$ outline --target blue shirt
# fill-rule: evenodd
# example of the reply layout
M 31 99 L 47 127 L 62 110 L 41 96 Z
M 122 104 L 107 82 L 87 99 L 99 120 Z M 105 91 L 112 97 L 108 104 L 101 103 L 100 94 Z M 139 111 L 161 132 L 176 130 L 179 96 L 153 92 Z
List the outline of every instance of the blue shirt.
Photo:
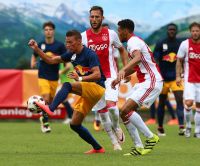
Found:
M 161 74 L 165 82 L 166 81 L 174 81 L 176 78 L 176 55 L 178 51 L 181 41 L 178 39 L 174 39 L 166 38 L 156 44 L 156 46 L 154 50 L 154 57 L 158 63 L 158 64 L 160 68 Z
M 105 76 L 104 76 L 102 71 L 100 65 L 98 57 L 96 53 L 90 49 L 84 46 L 80 54 L 74 54 L 70 52 L 67 52 L 62 55 L 61 56 L 62 60 L 67 62 L 71 61 L 72 65 L 73 63 L 74 68 L 80 77 L 81 76 L 86 76 L 91 74 L 91 68 L 98 66 L 99 66 L 101 74 L 101 76 L 100 80 L 96 81 L 93 82 L 95 82 L 103 87 L 105 87 L 104 83 L 105 79 Z
M 59 79 L 59 64 L 49 64 L 44 61 L 40 58 L 39 62 L 38 71 L 38 77 L 41 78 L 53 81 L 55 81 Z M 56 56 L 61 55 L 66 52 L 66 49 L 64 44 L 60 42 L 55 40 L 52 44 L 48 44 L 44 41 L 40 42 L 38 45 L 39 48 L 43 50 L 43 52 L 45 52 L 47 56 Z M 35 52 L 34 55 L 36 57 L 38 56 Z

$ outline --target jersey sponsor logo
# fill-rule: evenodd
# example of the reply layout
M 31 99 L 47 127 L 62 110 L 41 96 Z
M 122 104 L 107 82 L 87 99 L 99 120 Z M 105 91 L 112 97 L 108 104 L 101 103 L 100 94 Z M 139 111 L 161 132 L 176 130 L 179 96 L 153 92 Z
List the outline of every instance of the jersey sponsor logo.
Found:
M 163 56 L 162 60 L 164 61 L 171 62 L 171 63 L 176 61 L 177 58 L 175 53 L 172 52 L 168 54 Z
M 78 74 L 82 75 L 82 76 L 86 75 L 90 72 L 90 68 L 88 67 L 84 67 L 80 65 L 75 66 L 74 68 Z
M 197 54 L 193 52 L 189 53 L 189 58 L 194 59 L 200 59 L 200 54 Z
M 96 51 L 103 50 L 108 48 L 108 45 L 107 44 L 103 44 L 97 45 L 94 44 L 87 46 L 94 51 Z
M 44 51 L 46 49 L 46 45 L 45 44 L 41 44 L 41 49 Z
M 46 55 L 49 57 L 53 57 L 55 55 L 51 52 L 46 52 Z

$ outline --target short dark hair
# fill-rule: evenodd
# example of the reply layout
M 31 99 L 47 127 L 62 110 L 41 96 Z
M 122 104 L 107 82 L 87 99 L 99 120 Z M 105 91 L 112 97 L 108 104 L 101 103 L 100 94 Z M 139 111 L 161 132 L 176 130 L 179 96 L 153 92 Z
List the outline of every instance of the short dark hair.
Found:
M 125 19 L 123 20 L 122 20 L 118 22 L 118 26 L 120 26 L 120 28 L 124 29 L 128 29 L 130 33 L 131 31 L 131 34 L 134 30 L 135 26 L 133 21 L 129 19 Z
M 70 30 L 66 32 L 66 37 L 72 37 L 73 36 L 77 39 L 82 39 L 81 33 L 78 31 L 74 29 L 72 30 Z
M 170 23 L 167 25 L 167 29 L 171 26 L 175 27 L 177 32 L 178 28 L 176 24 L 174 23 Z
M 47 23 L 46 21 L 43 25 L 43 30 L 46 26 L 53 27 L 51 28 L 55 29 L 55 24 L 53 22 L 49 21 Z
M 104 12 L 102 7 L 98 6 L 92 6 L 90 10 L 90 12 L 91 14 L 91 11 L 96 10 L 100 10 L 100 11 L 103 17 Z
M 190 24 L 189 27 L 190 32 L 192 28 L 196 26 L 200 28 L 200 24 L 196 22 L 194 22 Z

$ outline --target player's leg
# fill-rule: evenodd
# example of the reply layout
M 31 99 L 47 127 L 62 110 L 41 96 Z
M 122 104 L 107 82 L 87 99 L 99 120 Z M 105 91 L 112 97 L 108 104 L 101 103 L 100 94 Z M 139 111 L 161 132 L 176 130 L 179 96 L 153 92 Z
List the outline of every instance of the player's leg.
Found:
M 166 135 L 164 129 L 163 125 L 165 112 L 165 102 L 167 98 L 167 95 L 165 94 L 160 94 L 159 99 L 159 104 L 157 113 L 158 125 L 158 135 L 160 136 L 164 136 Z
M 200 84 L 196 84 L 195 86 L 196 90 L 196 96 L 195 100 L 196 104 L 196 110 L 194 118 L 195 126 L 195 131 L 194 135 L 196 138 L 200 138 Z
M 83 113 L 75 110 L 73 114 L 72 121 L 70 122 L 70 126 L 72 130 L 76 132 L 82 139 L 93 147 L 93 151 L 90 151 L 86 152 L 87 154 L 98 153 L 104 153 L 105 151 L 102 147 L 95 139 L 91 134 L 88 129 L 83 126 L 82 123 L 83 120 L 85 116 Z M 81 101 L 80 99 L 79 101 Z
M 125 141 L 125 136 L 119 124 L 119 110 L 117 104 L 119 91 L 119 87 L 117 86 L 115 90 L 111 88 L 111 84 L 113 80 L 113 78 L 107 78 L 105 82 L 106 91 L 105 92 L 105 98 L 108 111 L 109 111 L 112 123 L 112 127 L 117 137 L 119 142 L 122 143 Z
M 64 105 L 67 113 L 67 117 L 64 121 L 63 123 L 65 124 L 69 124 L 72 118 L 73 112 L 73 110 L 70 104 L 67 99 L 65 99 L 62 104 Z
M 150 114 L 150 119 L 149 119 L 145 122 L 147 125 L 150 124 L 156 124 L 156 117 L 155 119 L 156 112 L 155 101 L 151 106 L 149 110 Z
M 108 135 L 110 139 L 113 146 L 113 149 L 116 150 L 122 150 L 122 149 L 115 134 L 112 129 L 112 124 L 109 114 L 108 110 L 105 108 L 103 109 L 102 109 L 98 111 L 101 119 L 102 124 L 104 128 L 104 129 Z
M 175 98 L 177 106 L 176 105 L 176 109 L 179 125 L 179 133 L 177 134 L 181 135 L 184 135 L 185 132 L 184 127 L 184 113 L 183 98 L 183 92 L 182 90 L 180 91 L 173 91 Z
M 169 89 L 169 83 L 164 82 L 161 94 L 159 96 L 159 103 L 157 112 L 158 126 L 158 135 L 160 136 L 164 136 L 166 135 L 164 130 L 163 126 L 165 111 L 165 102 L 167 98 L 167 96 Z
M 97 110 L 92 111 L 94 112 L 94 119 L 93 126 L 96 131 L 100 131 L 101 127 L 101 123 L 100 116 Z
M 193 114 L 192 109 L 193 103 L 195 99 L 195 88 L 194 84 L 190 83 L 185 81 L 184 84 L 184 101 L 185 99 L 184 104 L 184 116 L 186 124 L 186 128 L 185 135 L 186 137 L 190 137 L 191 135 L 191 130 L 192 126 L 191 121 Z
M 172 106 L 172 105 L 169 100 L 168 97 L 165 102 L 165 106 L 167 107 L 167 111 L 168 111 L 171 117 L 171 121 L 170 119 L 167 124 L 172 125 L 177 124 L 177 119 L 176 118 L 175 111 Z
M 39 89 L 40 93 L 46 104 L 48 104 L 52 101 L 51 98 L 51 86 L 49 80 L 43 79 L 38 79 Z M 49 118 L 46 112 L 42 112 L 42 116 L 39 118 L 41 126 L 41 131 L 44 133 L 49 133 L 51 130 L 49 122 Z

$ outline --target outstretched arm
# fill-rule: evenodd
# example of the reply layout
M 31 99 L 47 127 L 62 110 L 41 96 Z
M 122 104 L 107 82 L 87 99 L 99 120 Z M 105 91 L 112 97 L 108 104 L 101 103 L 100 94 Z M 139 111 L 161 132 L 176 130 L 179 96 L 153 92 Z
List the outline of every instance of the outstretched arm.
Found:
M 28 44 L 29 46 L 30 47 L 43 59 L 46 63 L 51 64 L 57 64 L 63 62 L 64 62 L 61 58 L 60 56 L 56 56 L 50 57 L 45 54 L 38 46 L 37 42 L 35 40 L 31 39 Z

